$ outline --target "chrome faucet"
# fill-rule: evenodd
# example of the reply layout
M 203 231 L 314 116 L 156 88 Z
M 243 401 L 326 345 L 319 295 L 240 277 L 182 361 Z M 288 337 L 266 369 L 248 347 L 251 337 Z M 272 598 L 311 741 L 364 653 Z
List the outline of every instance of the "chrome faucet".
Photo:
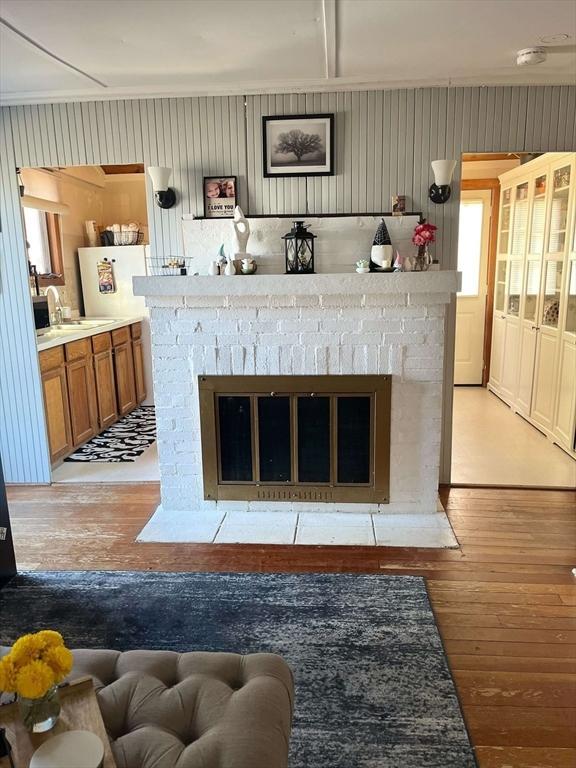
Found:
M 50 301 L 49 296 L 52 295 L 53 299 L 54 310 L 49 315 L 51 325 L 61 325 L 63 320 L 62 305 L 59 293 L 56 287 L 51 285 L 46 288 L 45 294 L 48 301 L 48 305 L 50 305 Z

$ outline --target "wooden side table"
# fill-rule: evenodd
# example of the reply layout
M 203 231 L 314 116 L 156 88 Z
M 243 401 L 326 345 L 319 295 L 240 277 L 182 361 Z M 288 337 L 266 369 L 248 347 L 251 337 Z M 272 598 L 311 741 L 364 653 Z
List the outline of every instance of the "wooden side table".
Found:
M 59 733 L 72 730 L 87 730 L 97 734 L 104 744 L 104 759 L 101 768 L 117 768 L 113 756 L 96 697 L 92 678 L 84 677 L 63 686 L 59 690 L 61 713 L 56 726 L 48 732 L 40 734 L 31 734 L 24 727 L 21 721 L 17 702 L 0 707 L 0 727 L 6 728 L 6 735 L 12 747 L 12 759 L 16 768 L 29 768 L 30 761 L 34 752 L 40 745 Z M 0 758 L 0 768 L 9 768 L 8 758 Z

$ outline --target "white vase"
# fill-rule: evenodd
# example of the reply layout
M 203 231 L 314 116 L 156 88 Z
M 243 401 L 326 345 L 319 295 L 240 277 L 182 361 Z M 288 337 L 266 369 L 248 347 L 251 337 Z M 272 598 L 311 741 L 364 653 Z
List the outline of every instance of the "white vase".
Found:
M 228 258 L 224 272 L 225 275 L 230 276 L 236 275 L 236 269 L 234 263 L 233 257 L 232 256 L 228 257 Z

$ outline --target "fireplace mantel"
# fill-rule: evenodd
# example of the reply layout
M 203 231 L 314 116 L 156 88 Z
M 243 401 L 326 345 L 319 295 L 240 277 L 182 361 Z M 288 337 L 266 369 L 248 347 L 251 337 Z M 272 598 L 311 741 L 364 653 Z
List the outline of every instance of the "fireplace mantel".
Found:
M 314 296 L 347 294 L 378 295 L 455 293 L 459 287 L 459 273 L 454 271 L 429 271 L 374 274 L 340 273 L 329 273 L 310 275 L 272 275 L 196 276 L 134 277 L 134 294 L 149 297 L 196 296 L 200 297 L 213 296 Z

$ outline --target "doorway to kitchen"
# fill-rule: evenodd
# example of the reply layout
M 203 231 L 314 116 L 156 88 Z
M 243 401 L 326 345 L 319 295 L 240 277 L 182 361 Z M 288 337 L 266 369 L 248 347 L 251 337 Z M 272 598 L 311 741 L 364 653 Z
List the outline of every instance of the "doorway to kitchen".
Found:
M 34 315 L 53 482 L 140 482 L 158 479 L 148 314 L 142 298 L 133 296 L 132 276 L 146 274 L 148 242 L 146 189 L 143 164 L 132 165 L 43 168 L 23 168 L 18 171 Z
M 459 220 L 458 268 L 462 273 L 462 288 L 457 298 L 453 423 L 452 482 L 457 485 L 483 485 L 576 488 L 576 153 L 544 153 L 540 155 L 493 153 L 464 155 Z

